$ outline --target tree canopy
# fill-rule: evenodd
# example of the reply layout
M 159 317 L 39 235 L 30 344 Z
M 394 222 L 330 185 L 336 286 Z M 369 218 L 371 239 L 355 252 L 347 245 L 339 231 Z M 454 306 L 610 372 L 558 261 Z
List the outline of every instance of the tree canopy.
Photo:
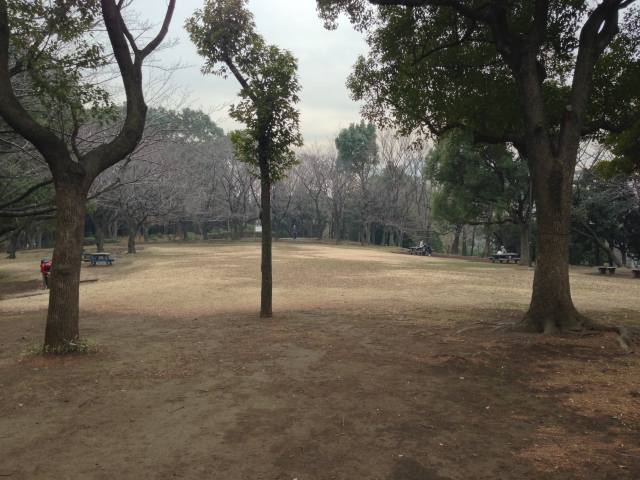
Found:
M 299 101 L 300 86 L 297 76 L 297 61 L 290 52 L 268 44 L 255 30 L 253 16 L 246 6 L 246 0 L 211 0 L 186 21 L 186 27 L 201 56 L 206 60 L 201 72 L 227 77 L 231 73 L 241 85 L 239 102 L 233 105 L 230 110 L 231 117 L 245 125 L 247 129 L 241 133 L 235 133 L 232 138 L 240 157 L 259 167 L 259 156 L 264 155 L 268 160 L 271 179 L 278 180 L 296 163 L 292 147 L 302 145 L 302 138 L 299 132 L 299 113 L 295 106 Z

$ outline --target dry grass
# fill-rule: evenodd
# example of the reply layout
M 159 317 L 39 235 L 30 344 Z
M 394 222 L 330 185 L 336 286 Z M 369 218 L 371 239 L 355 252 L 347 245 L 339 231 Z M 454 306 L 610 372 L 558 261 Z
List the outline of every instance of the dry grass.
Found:
M 41 338 L 48 295 L 39 290 L 38 261 L 43 252 L 23 253 L 17 261 L 0 260 L 0 455 L 0 474 L 22 479 L 93 478 L 349 479 L 640 478 L 640 362 L 637 354 L 623 355 L 611 336 L 545 338 L 494 328 L 498 323 L 515 321 L 525 310 L 529 299 L 533 271 L 523 267 L 403 255 L 384 250 L 281 242 L 274 247 L 274 320 L 259 321 L 259 249 L 257 244 L 162 244 L 146 246 L 136 258 L 121 254 L 113 267 L 84 268 L 81 288 L 82 334 L 99 342 L 96 356 L 55 359 L 24 357 L 20 353 Z M 640 325 L 640 283 L 629 275 L 599 276 L 586 269 L 572 269 L 572 289 L 576 307 L 603 322 Z

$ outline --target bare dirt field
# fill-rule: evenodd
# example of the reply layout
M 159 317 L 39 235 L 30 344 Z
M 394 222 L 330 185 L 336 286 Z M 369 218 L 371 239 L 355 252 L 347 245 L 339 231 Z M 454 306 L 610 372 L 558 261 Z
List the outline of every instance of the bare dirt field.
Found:
M 259 320 L 259 248 L 257 244 L 148 244 L 136 257 L 119 255 L 113 267 L 84 267 L 81 287 L 81 334 L 98 342 L 98 353 L 60 358 L 24 355 L 43 338 L 47 294 L 39 288 L 38 261 L 46 252 L 21 253 L 18 260 L 0 260 L 0 477 L 12 479 L 190 479 L 255 480 L 640 479 L 640 353 L 624 354 L 613 335 L 549 337 L 519 333 L 503 326 L 524 314 L 529 298 L 533 272 L 525 267 L 403 255 L 386 250 L 278 242 L 274 252 L 274 319 Z M 606 278 L 581 268 L 572 270 L 572 288 L 577 308 L 604 323 L 640 326 L 640 283 L 627 273 Z

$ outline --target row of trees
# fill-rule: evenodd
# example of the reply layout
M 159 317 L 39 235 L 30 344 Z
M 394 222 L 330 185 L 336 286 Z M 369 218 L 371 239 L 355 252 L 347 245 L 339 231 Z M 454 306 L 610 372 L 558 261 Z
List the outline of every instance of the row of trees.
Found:
M 179 239 L 187 240 L 190 234 L 205 240 L 213 236 L 236 239 L 252 232 L 260 217 L 260 183 L 250 164 L 240 160 L 234 151 L 231 137 L 224 134 L 202 112 L 151 110 L 148 128 L 137 151 L 124 162 L 102 174 L 94 184 L 94 190 L 101 193 L 91 202 L 88 212 L 98 249 L 103 250 L 105 238 L 126 231 L 129 238 L 129 253 L 135 253 L 136 238 L 141 235 L 148 237 L 149 232 L 169 232 Z M 429 230 L 430 188 L 424 173 L 424 152 L 415 148 L 412 138 L 396 137 L 390 132 L 377 132 L 363 123 L 346 128 L 338 137 L 337 145 L 347 132 L 361 131 L 370 136 L 374 151 L 365 172 L 356 170 L 339 149 L 320 147 L 300 150 L 296 153 L 295 164 L 284 177 L 272 185 L 271 202 L 274 237 L 290 236 L 294 228 L 300 236 L 335 241 L 349 240 L 363 243 L 400 245 L 415 241 Z M 184 115 L 199 118 L 199 122 L 182 122 Z
M 313 200 L 316 233 L 322 231 L 321 204 L 330 204 L 331 234 L 336 238 L 402 243 L 409 230 L 430 237 L 427 183 L 408 158 L 416 153 L 397 142 L 385 144 L 370 124 L 354 125 L 339 134 L 329 187 L 308 177 L 323 161 L 309 158 L 297 168 L 308 170 L 276 185 L 298 163 L 293 147 L 300 146 L 297 63 L 291 53 L 268 44 L 257 32 L 245 0 L 210 0 L 187 21 L 186 28 L 205 61 L 203 72 L 234 77 L 240 85 L 239 100 L 231 109 L 231 116 L 246 127 L 226 137 L 211 127 L 208 134 L 185 135 L 184 113 L 165 112 L 179 127 L 144 134 L 148 110 L 143 91 L 143 65 L 165 38 L 176 1 L 170 0 L 159 34 L 132 33 L 125 18 L 127 2 L 111 0 L 71 1 L 53 4 L 0 0 L 0 113 L 4 138 L 2 156 L 10 160 L 0 173 L 13 182 L 0 192 L 1 229 L 15 232 L 24 216 L 44 223 L 54 214 L 56 239 L 45 345 L 56 350 L 79 336 L 78 305 L 80 258 L 87 212 L 93 214 L 97 234 L 114 210 L 134 233 L 150 219 L 171 216 L 202 224 L 215 209 L 217 181 L 205 178 L 199 186 L 176 161 L 199 162 L 209 175 L 211 158 L 196 154 L 212 148 L 232 164 L 235 157 L 248 166 L 247 178 L 259 177 L 259 189 L 248 181 L 262 224 L 262 316 L 271 316 L 271 224 L 285 226 L 298 189 L 297 178 Z M 319 10 L 330 26 L 343 10 L 367 36 L 371 53 L 359 60 L 349 81 L 354 98 L 363 101 L 365 117 L 406 137 L 432 135 L 438 138 L 438 147 L 430 157 L 427 174 L 438 183 L 435 209 L 454 226 L 454 237 L 479 219 L 486 227 L 508 221 L 520 225 L 523 248 L 535 202 L 537 259 L 532 301 L 523 323 L 532 330 L 549 332 L 593 326 L 590 321 L 576 311 L 571 300 L 568 267 L 573 212 L 578 211 L 596 196 L 612 199 L 586 175 L 577 196 L 573 196 L 578 151 L 585 139 L 594 138 L 608 144 L 618 157 L 611 170 L 637 169 L 638 109 L 621 107 L 638 104 L 639 16 L 631 0 L 559 2 L 528 0 L 509 2 L 418 0 L 318 0 Z M 635 218 L 621 207 L 623 235 L 608 233 L 607 244 L 628 252 Z M 607 191 L 616 190 L 620 199 L 635 191 L 633 180 L 606 176 Z M 122 85 L 124 108 L 117 107 L 111 89 L 114 70 Z M 30 155 L 36 166 L 26 182 L 22 163 Z M 460 174 L 468 180 L 455 187 Z M 111 80 L 99 76 L 111 70 Z

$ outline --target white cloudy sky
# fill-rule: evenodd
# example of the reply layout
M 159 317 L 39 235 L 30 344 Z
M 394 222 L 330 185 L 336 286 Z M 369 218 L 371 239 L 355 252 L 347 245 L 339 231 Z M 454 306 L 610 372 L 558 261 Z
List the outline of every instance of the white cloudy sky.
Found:
M 343 21 L 337 31 L 326 31 L 316 13 L 316 0 L 250 0 L 249 7 L 254 14 L 258 30 L 268 42 L 290 50 L 298 58 L 300 81 L 303 89 L 300 104 L 302 131 L 306 143 L 324 143 L 332 140 L 340 129 L 359 119 L 359 106 L 350 99 L 344 83 L 358 55 L 367 51 L 362 35 L 352 30 L 347 21 Z M 235 80 L 231 78 L 226 80 L 210 75 L 204 76 L 198 71 L 202 62 L 183 27 L 186 18 L 203 4 L 203 0 L 178 0 L 169 36 L 178 42 L 175 47 L 161 52 L 159 60 L 164 64 L 182 63 L 186 67 L 174 72 L 172 84 L 186 90 L 189 105 L 207 111 L 217 123 L 226 130 L 237 127 L 227 116 L 227 106 L 234 101 L 239 88 Z M 132 5 L 142 18 L 159 23 L 166 0 L 135 0 Z

